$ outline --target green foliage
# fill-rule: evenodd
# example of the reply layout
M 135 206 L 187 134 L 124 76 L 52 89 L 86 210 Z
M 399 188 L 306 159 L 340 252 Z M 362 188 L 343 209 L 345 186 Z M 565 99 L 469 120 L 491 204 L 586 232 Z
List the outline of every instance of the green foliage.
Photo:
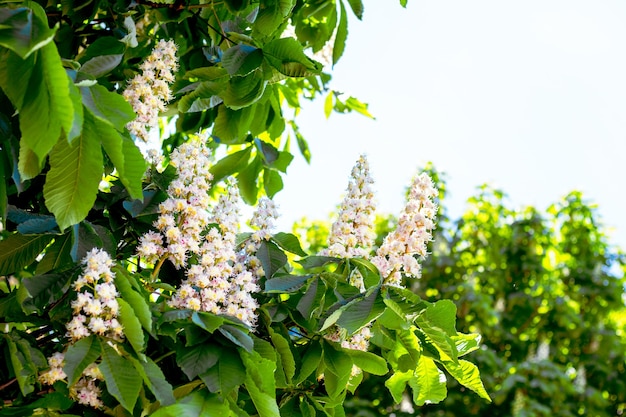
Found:
M 381 350 L 388 349 L 387 361 L 399 371 L 387 380 L 371 375 L 365 379 L 353 399 L 346 399 L 346 412 L 361 415 L 414 415 L 392 404 L 402 400 L 406 388 L 410 386 L 415 404 L 434 403 L 418 411 L 423 416 L 531 416 L 620 415 L 626 408 L 626 342 L 624 328 L 624 257 L 618 250 L 609 244 L 594 206 L 585 201 L 580 193 L 574 191 L 542 213 L 531 207 L 514 210 L 506 206 L 506 196 L 500 191 L 482 187 L 478 195 L 469 199 L 467 209 L 461 218 L 453 222 L 448 219 L 444 205 L 440 207 L 439 222 L 431 256 L 424 263 L 422 277 L 412 289 L 424 300 L 435 304 L 415 304 L 411 310 L 392 299 L 384 300 L 389 308 L 378 321 L 388 329 L 383 338 L 375 339 Z M 319 230 L 327 230 L 328 222 L 302 220 L 293 227 L 303 238 L 305 247 L 316 248 L 327 239 Z M 393 334 L 403 326 L 399 316 L 419 313 L 413 334 Z M 393 221 L 382 217 L 378 221 L 379 238 L 394 228 Z M 443 370 L 449 381 L 446 400 L 435 406 L 445 396 L 445 387 L 436 376 Z M 471 364 L 462 359 L 448 360 L 444 356 L 456 353 L 459 358 L 471 352 Z M 440 174 L 433 170 L 440 192 L 446 189 Z M 449 336 L 455 330 L 450 316 L 457 316 L 456 326 L 463 336 Z M 419 378 L 412 370 L 421 360 L 429 363 L 421 366 Z M 410 382 L 422 380 L 422 385 L 417 391 Z M 479 396 L 466 395 L 463 386 L 475 392 Z M 480 400 L 488 395 L 494 400 L 491 404 Z M 421 319 L 437 311 L 427 323 Z M 379 389 L 383 382 L 390 392 Z M 482 381 L 476 375 L 477 368 L 481 371 Z
M 489 401 L 474 365 L 458 358 L 479 347 L 478 335 L 457 333 L 454 304 L 444 300 L 424 301 L 411 291 L 386 287 L 378 270 L 369 260 L 314 256 L 320 248 L 302 244 L 295 234 L 281 232 L 261 237 L 246 232 L 239 235 L 234 253 L 254 247 L 255 277 L 260 288 L 253 301 L 258 319 L 254 328 L 239 315 L 215 314 L 172 303 L 191 269 L 207 261 L 197 253 L 187 252 L 183 270 L 167 254 L 152 263 L 137 251 L 147 232 L 155 230 L 155 220 L 176 187 L 173 151 L 198 132 L 206 132 L 205 144 L 218 159 L 211 167 L 209 201 L 214 202 L 224 190 L 222 180 L 235 176 L 243 200 L 254 206 L 262 194 L 272 197 L 283 188 L 283 177 L 295 156 L 290 148 L 292 134 L 303 157 L 310 161 L 309 147 L 295 120 L 287 116 L 300 112 L 301 100 L 327 95 L 325 114 L 355 111 L 371 118 L 366 104 L 328 89 L 331 78 L 320 61 L 335 65 L 345 50 L 350 9 L 361 20 L 364 9 L 361 0 L 97 1 L 65 0 L 37 3 L 26 1 L 0 4 L 0 318 L 0 390 L 4 402 L 0 415 L 207 415 L 212 416 L 345 415 L 344 401 L 370 378 L 382 377 L 398 402 L 405 387 L 411 388 L 416 406 L 441 401 L 446 393 L 443 368 L 464 385 Z M 145 146 L 132 122 L 143 123 L 146 107 L 159 108 L 161 125 L 148 127 L 163 154 L 163 164 L 144 160 Z M 371 327 L 375 349 L 368 351 L 349 349 L 335 341 L 334 331 L 344 338 Z M 177 44 L 177 68 L 159 68 L 152 52 L 162 39 Z M 171 69 L 171 98 L 160 85 L 143 82 L 139 99 L 124 91 L 144 78 L 155 80 Z M 102 268 L 93 253 L 108 254 L 115 266 Z M 214 223 L 203 225 L 202 238 L 219 230 Z M 349 284 L 356 274 L 363 278 L 364 290 Z M 206 196 L 195 194 L 175 204 L 184 204 Z M 169 101 L 169 111 L 157 101 Z

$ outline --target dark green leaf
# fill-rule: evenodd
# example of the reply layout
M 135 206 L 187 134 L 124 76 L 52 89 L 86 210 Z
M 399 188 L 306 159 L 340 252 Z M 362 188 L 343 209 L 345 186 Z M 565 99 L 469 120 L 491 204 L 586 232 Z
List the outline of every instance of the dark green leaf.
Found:
M 265 192 L 269 198 L 273 198 L 279 191 L 283 189 L 284 185 L 281 176 L 277 171 L 268 168 L 264 168 L 263 183 Z
M 19 336 L 17 332 L 14 331 L 9 334 L 2 335 L 8 346 L 9 357 L 10 361 L 10 366 L 17 380 L 22 395 L 26 396 L 34 391 L 34 385 L 36 381 L 37 369 L 45 366 L 45 359 L 39 350 L 32 347 L 26 340 Z
M 287 275 L 266 280 L 265 285 L 265 293 L 291 293 L 296 291 L 302 287 L 311 277 L 311 275 L 299 276 L 291 275 Z
M 254 343 L 252 337 L 246 332 L 237 327 L 230 325 L 223 325 L 218 329 L 221 334 L 234 343 L 234 344 L 243 348 L 250 352 L 254 347 Z
M 164 407 L 159 408 L 155 413 L 151 414 L 154 417 L 178 417 L 191 416 L 214 417 L 223 417 L 232 415 L 228 403 L 218 396 L 210 394 L 205 391 L 196 391 L 180 399 L 174 404 Z
M 70 277 L 58 274 L 52 274 L 50 275 L 38 275 L 22 279 L 22 285 L 18 290 L 18 297 L 23 309 L 26 314 L 31 314 L 34 312 L 41 314 L 45 308 L 50 306 L 51 303 L 57 300 L 63 295 L 64 291 L 69 285 L 69 279 Z
M 220 160 L 210 168 L 210 171 L 213 176 L 213 182 L 215 183 L 220 181 L 227 176 L 235 174 L 248 165 L 252 148 L 250 145 L 244 149 L 228 155 Z
M 279 333 L 270 328 L 269 330 L 271 341 L 275 348 L 280 360 L 281 368 L 282 368 L 287 385 L 291 385 L 293 377 L 295 376 L 296 366 L 293 354 L 288 340 Z
M 138 372 L 142 377 L 144 382 L 160 403 L 161 406 L 166 406 L 175 403 L 172 386 L 166 379 L 160 367 L 151 359 L 147 357 L 142 361 L 129 357 Z
M 17 54 L 24 60 L 32 53 L 52 41 L 55 34 L 56 29 L 50 29 L 44 11 L 39 4 L 33 2 L 28 4 L 32 9 L 24 7 L 14 8 L 2 7 L 0 10 L 0 45 L 11 50 Z
M 343 54 L 345 49 L 345 44 L 347 39 L 348 33 L 348 20 L 347 15 L 344 4 L 340 0 L 340 17 L 339 24 L 336 31 L 332 54 L 332 59 L 333 67 L 337 63 Z M 349 0 L 350 5 L 354 8 L 353 3 L 357 3 L 361 4 L 361 13 L 362 11 L 362 5 L 361 0 Z M 326 115 L 327 119 L 329 117 L 329 113 L 327 111 Z M 329 95 L 332 101 L 332 95 L 329 94 Z M 361 16 L 357 15 L 360 20 Z
M 111 347 L 105 342 L 101 343 L 102 353 L 102 360 L 99 366 L 104 378 L 108 392 L 119 401 L 123 408 L 131 413 L 139 396 L 139 393 L 142 387 L 142 380 L 141 376 L 129 360 L 121 356 Z
M 300 43 L 293 38 L 281 38 L 269 42 L 263 48 L 264 56 L 269 64 L 281 73 L 289 77 L 304 77 L 319 74 L 323 66 L 318 62 L 313 60 L 306 56 Z
M 192 321 L 197 325 L 210 333 L 212 333 L 221 326 L 222 326 L 224 322 L 224 318 L 208 312 L 194 312 L 192 316 Z
M 103 247 L 103 242 L 101 237 L 97 233 L 94 227 L 91 223 L 85 221 L 74 225 L 72 228 L 72 238 L 73 242 L 70 254 L 71 254 L 73 261 L 77 263 L 83 259 L 90 250 Z
M 290 233 L 279 232 L 272 236 L 272 241 L 274 242 L 284 250 L 297 255 L 302 256 L 307 256 L 306 252 L 302 248 L 298 239 L 294 234 Z
M 82 372 L 100 356 L 101 351 L 100 344 L 94 336 L 90 336 L 81 339 L 69 346 L 65 354 L 65 364 L 63 369 L 67 376 L 68 383 L 70 386 L 77 382 L 82 374 Z
M 81 73 L 87 74 L 95 78 L 99 78 L 107 74 L 118 66 L 122 62 L 123 54 L 113 54 L 111 55 L 102 55 L 94 57 L 89 60 L 82 65 L 79 71 L 79 75 Z
M 244 383 L 246 374 L 245 368 L 237 351 L 222 348 L 219 352 L 219 359 L 217 363 L 206 372 L 199 376 L 207 386 L 211 392 L 220 392 L 224 396 Z
M 197 376 L 209 370 L 212 366 L 216 364 L 219 358 L 219 349 L 213 345 L 198 345 L 190 347 L 179 346 L 176 355 L 176 362 L 191 381 Z
M 287 261 L 287 257 L 281 249 L 276 245 L 270 241 L 263 240 L 260 244 L 259 248 L 256 254 L 257 257 L 260 261 L 267 278 L 271 278 L 276 272 L 285 265 Z
M 322 348 L 318 341 L 312 341 L 306 351 L 302 359 L 297 378 L 294 381 L 295 384 L 300 384 L 310 376 L 318 367 L 322 357 Z
M 36 274 L 41 275 L 53 270 L 59 270 L 73 263 L 70 252 L 72 245 L 72 237 L 70 233 L 67 233 L 56 237 L 54 242 L 46 249 L 44 256 L 38 264 L 36 270 Z
M 36 257 L 40 254 L 53 238 L 53 235 L 23 235 L 16 233 L 0 241 L 0 275 L 8 275 L 18 271 L 35 261 Z
M 347 330 L 351 334 L 357 331 L 381 315 L 385 309 L 385 305 L 380 294 L 380 289 L 376 286 L 367 291 L 366 295 L 361 299 L 356 299 L 340 309 L 342 312 L 336 323 Z
M 364 7 L 362 1 L 363 0 L 348 0 L 348 2 L 350 6 L 356 17 L 360 20 L 362 19 L 363 15 Z
M 222 58 L 222 65 L 228 72 L 232 76 L 245 76 L 260 66 L 263 60 L 263 54 L 262 50 L 246 44 L 238 44 L 224 51 Z
M 267 83 L 263 77 L 263 73 L 259 68 L 246 75 L 241 77 L 235 77 L 231 78 L 225 90 L 220 93 L 225 105 L 231 109 L 236 110 L 249 106 L 258 100 L 263 94 Z
M 127 123 L 133 120 L 136 116 L 130 104 L 121 95 L 114 92 L 110 92 L 101 85 L 96 84 L 90 87 L 81 87 L 80 89 L 84 106 L 95 118 L 105 123 L 110 125 L 118 131 L 123 133 Z
M 260 158 L 258 155 L 247 167 L 240 171 L 239 175 L 237 177 L 242 199 L 248 204 L 252 205 L 256 204 L 258 193 L 258 184 L 257 186 L 258 176 L 262 167 L 262 163 Z
M 319 267 L 325 265 L 329 263 L 338 263 L 342 261 L 342 259 L 333 257 L 325 256 L 309 256 L 309 257 L 296 261 L 305 269 L 309 269 Z

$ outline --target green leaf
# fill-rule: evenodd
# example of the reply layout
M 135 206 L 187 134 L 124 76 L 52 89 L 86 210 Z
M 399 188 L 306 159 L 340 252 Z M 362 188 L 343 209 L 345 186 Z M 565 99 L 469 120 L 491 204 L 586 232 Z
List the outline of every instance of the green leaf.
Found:
M 403 395 L 407 385 L 408 381 L 413 378 L 413 371 L 406 372 L 395 372 L 385 383 L 385 385 L 389 390 L 394 400 L 397 404 L 401 403 L 403 399 Z
M 460 360 L 456 363 L 451 361 L 444 361 L 443 364 L 446 369 L 459 383 L 475 392 L 482 398 L 490 402 L 491 402 L 491 399 L 486 391 L 480 378 L 480 374 L 476 365 L 464 360 Z
M 34 348 L 16 332 L 12 331 L 9 335 L 2 335 L 8 346 L 10 362 L 10 366 L 17 380 L 21 393 L 25 396 L 33 392 L 38 368 L 44 368 L 46 361 L 40 351 Z
M 95 202 L 99 184 L 103 173 L 103 162 L 98 133 L 93 123 L 89 123 L 86 117 L 82 135 L 70 145 L 65 141 L 60 141 L 53 149 L 50 156 L 50 170 L 47 175 L 44 187 L 45 206 L 54 214 L 61 230 L 78 223 L 85 218 Z
M 251 336 L 246 332 L 237 327 L 230 325 L 224 325 L 218 329 L 221 334 L 231 341 L 236 345 L 241 347 L 248 351 L 252 351 L 254 347 L 254 342 Z
M 413 391 L 413 400 L 416 405 L 421 406 L 427 403 L 432 404 L 437 404 L 446 398 L 447 394 L 446 383 L 446 379 L 443 373 L 435 364 L 433 360 L 421 355 L 419 364 L 414 377 L 409 380 L 409 384 Z
M 207 386 L 211 392 L 220 392 L 224 396 L 229 395 L 227 394 L 244 383 L 246 375 L 246 371 L 239 355 L 236 351 L 227 349 L 218 350 L 219 358 L 216 364 L 200 376 L 202 380 Z
M 94 57 L 89 60 L 83 64 L 79 70 L 79 73 L 87 74 L 97 79 L 107 74 L 117 67 L 122 61 L 123 54 L 112 54 L 110 55 L 102 55 Z
M 118 264 L 112 268 L 115 273 L 115 286 L 124 300 L 132 307 L 134 312 L 142 326 L 148 333 L 153 334 L 152 325 L 152 312 L 150 311 L 150 307 L 144 296 L 132 288 L 134 283 L 138 287 L 134 277 L 127 270 L 120 266 Z
M 263 183 L 265 192 L 269 198 L 273 198 L 279 191 L 283 189 L 284 185 L 281 176 L 277 171 L 268 168 L 264 168 Z
M 242 77 L 235 77 L 231 78 L 225 90 L 220 93 L 225 105 L 231 109 L 236 110 L 249 106 L 261 98 L 265 90 L 267 83 L 264 79 L 262 70 L 258 69 Z
M 65 354 L 65 364 L 63 369 L 67 376 L 68 385 L 73 385 L 80 377 L 85 368 L 96 361 L 96 359 L 100 356 L 101 350 L 100 344 L 94 336 L 91 336 L 81 339 L 69 346 Z
M 421 355 L 422 348 L 419 341 L 412 328 L 405 330 L 400 330 L 396 332 L 396 342 L 393 353 L 396 358 L 398 364 L 398 368 L 402 371 L 415 370 L 418 366 Z
M 448 356 L 449 359 L 456 362 L 458 358 L 458 354 L 455 342 L 450 338 L 457 334 L 455 329 L 456 313 L 456 307 L 452 301 L 448 300 L 441 300 L 429 306 L 416 318 L 415 322 L 420 328 L 431 340 L 440 351 Z
M 124 329 L 124 333 L 127 339 L 135 351 L 135 352 L 139 353 L 143 352 L 145 345 L 145 340 L 142 326 L 133 309 L 123 298 L 116 298 L 119 305 L 119 320 Z
M 344 4 L 340 0 L 340 16 L 339 25 L 337 26 L 332 53 L 332 59 L 333 67 L 338 62 L 342 55 L 343 55 L 348 34 L 348 19 Z M 361 0 L 349 0 L 350 5 L 353 6 L 353 3 L 361 3 Z M 332 106 L 332 91 L 329 95 L 331 102 L 330 106 Z M 330 112 L 325 113 L 328 119 Z M 362 12 L 362 3 L 361 5 L 361 14 Z M 358 14 L 357 17 L 362 18 Z
M 81 87 L 80 89 L 84 106 L 95 118 L 110 125 L 118 131 L 123 133 L 127 123 L 133 120 L 136 116 L 130 104 L 124 99 L 122 95 L 109 91 L 103 86 L 97 84 L 90 87 Z
M 11 50 L 17 54 L 24 60 L 32 53 L 52 41 L 56 31 L 56 27 L 50 30 L 44 11 L 39 4 L 30 1 L 29 6 L 35 9 L 30 9 L 25 7 L 13 8 L 4 7 L 0 8 L 0 45 Z
M 263 52 L 262 50 L 246 44 L 238 44 L 224 51 L 221 62 L 223 67 L 228 71 L 229 75 L 234 76 L 244 76 L 258 68 L 259 68 L 263 60 Z
M 327 95 L 325 99 L 324 106 L 324 112 L 325 116 L 328 120 L 331 114 L 333 109 L 333 105 L 334 91 L 331 90 Z
M 72 237 L 70 233 L 67 233 L 61 236 L 57 236 L 52 244 L 46 248 L 45 255 L 38 264 L 36 270 L 36 274 L 41 275 L 53 270 L 58 270 L 73 263 L 70 253 L 72 242 Z
M 274 163 L 277 159 L 279 155 L 278 151 L 273 145 L 258 138 L 255 138 L 254 142 L 256 146 L 263 158 L 265 164 L 269 166 Z
M 260 261 L 267 278 L 271 278 L 275 273 L 287 263 L 287 257 L 282 250 L 279 249 L 277 245 L 269 241 L 264 240 L 260 244 L 256 254 L 257 257 Z
M 309 58 L 303 51 L 303 47 L 298 41 L 293 38 L 281 38 L 268 42 L 263 48 L 264 56 L 268 63 L 282 74 L 291 77 L 305 77 L 319 74 L 322 68 L 322 64 Z
M 296 261 L 298 263 L 305 269 L 309 269 L 318 267 L 323 266 L 329 263 L 338 263 L 342 261 L 342 259 L 334 257 L 324 256 L 309 256 L 309 257 Z
M 269 330 L 271 341 L 274 346 L 279 357 L 281 366 L 284 373 L 285 379 L 288 385 L 291 385 L 294 376 L 296 371 L 296 366 L 293 354 L 291 350 L 290 344 L 287 339 L 273 329 L 271 327 Z
M 232 415 L 228 403 L 223 400 L 219 396 L 210 394 L 205 391 L 196 391 L 178 400 L 175 404 L 160 408 L 150 416 L 154 417 L 176 417 L 191 416 L 214 417 L 223 417 Z
M 98 132 L 103 147 L 109 158 L 117 170 L 120 180 L 127 190 L 133 199 L 143 199 L 142 177 L 146 167 L 146 163 L 141 153 L 131 139 L 126 137 L 113 128 L 113 126 L 96 118 L 89 111 L 85 113 L 85 123 L 92 123 L 94 131 Z
M 387 362 L 381 357 L 370 352 L 352 349 L 346 349 L 353 363 L 364 371 L 372 374 L 381 376 L 387 374 L 388 372 Z
M 198 112 L 210 109 L 222 103 L 222 98 L 218 96 L 227 86 L 227 75 L 225 75 L 223 80 L 219 79 L 215 81 L 208 81 L 199 83 L 195 89 L 190 93 L 181 98 L 178 104 L 179 111 L 183 113 L 190 112 Z
M 238 110 L 233 110 L 225 106 L 220 106 L 214 124 L 212 135 L 227 144 L 233 144 L 244 143 L 253 118 L 253 110 L 249 107 Z M 259 162 L 259 170 L 256 175 L 260 172 L 260 159 Z
M 295 4 L 295 0 L 269 0 L 263 2 L 263 6 L 259 7 L 259 11 L 253 25 L 254 35 L 263 37 L 264 36 L 272 36 L 275 32 L 286 19 L 289 15 Z
M 213 176 L 213 183 L 217 183 L 226 177 L 240 171 L 242 169 L 247 166 L 251 155 L 252 147 L 248 146 L 246 148 L 226 156 L 219 161 L 210 168 L 210 171 Z
M 276 402 L 276 389 L 274 375 L 276 364 L 272 361 L 264 358 L 255 351 L 249 352 L 240 350 L 240 355 L 246 369 L 245 387 L 249 394 L 260 417 L 275 417 L 280 415 L 278 405 Z
M 351 373 L 353 363 L 346 350 L 339 347 L 335 348 L 331 343 L 324 341 L 323 353 L 323 358 L 326 369 L 324 372 L 325 383 L 327 392 L 330 398 L 336 398 L 345 392 Z
M 69 83 L 70 94 L 70 98 L 72 102 L 74 112 L 74 116 L 71 128 L 67 135 L 67 139 L 70 144 L 81 134 L 83 128 L 84 118 L 84 107 L 82 103 L 82 99 L 80 91 L 78 87 L 73 83 Z
M 201 346 L 203 345 L 198 345 L 190 347 L 179 346 L 176 355 L 176 362 L 191 381 L 200 374 L 204 373 L 216 364 L 219 358 L 219 351 L 218 347 L 211 345 Z
M 366 289 L 378 285 L 382 284 L 382 278 L 376 266 L 369 261 L 363 258 L 353 258 L 349 261 L 355 265 L 363 278 Z
M 265 286 L 264 293 L 293 293 L 299 289 L 310 279 L 312 275 L 299 276 L 293 275 L 287 275 L 269 279 L 265 281 Z
M 300 367 L 297 378 L 293 381 L 297 385 L 299 385 L 307 379 L 318 367 L 321 361 L 323 351 L 321 346 L 318 341 L 312 341 L 309 345 L 302 359 Z
M 141 376 L 145 384 L 150 390 L 154 394 L 155 398 L 159 401 L 161 406 L 166 406 L 176 402 L 171 384 L 166 379 L 161 369 L 153 360 L 146 356 L 144 362 L 131 357 L 127 358 L 132 362 L 138 372 Z
M 20 143 L 20 173 L 25 180 L 31 178 L 39 172 L 47 155 L 62 135 L 68 135 L 72 129 L 74 113 L 72 101 L 70 96 L 69 81 L 54 43 L 48 43 L 24 60 L 7 50 L 0 54 L 0 86 L 18 110 L 22 137 Z
M 224 324 L 224 318 L 208 312 L 194 312 L 192 316 L 192 321 L 197 325 L 210 333 L 212 333 Z
M 324 289 L 319 285 L 320 279 L 316 277 L 311 282 L 305 293 L 297 304 L 296 308 L 302 315 L 306 320 L 310 319 L 313 312 L 317 306 L 316 304 L 319 302 L 319 297 L 322 297 L 319 293 L 323 294 Z
M 302 256 L 307 256 L 306 252 L 302 248 L 300 243 L 298 237 L 291 233 L 278 232 L 272 236 L 272 241 L 282 248 L 284 250 L 297 255 Z
M 480 334 L 475 333 L 467 334 L 462 334 L 460 333 L 451 337 L 455 344 L 459 357 L 463 356 L 478 349 L 481 342 L 481 338 Z
M 123 408 L 132 413 L 134 407 L 136 402 L 139 397 L 139 393 L 142 387 L 142 380 L 141 376 L 129 360 L 121 356 L 111 347 L 105 342 L 101 342 L 102 352 L 102 360 L 99 366 L 104 378 L 108 392 L 119 401 Z
M 72 227 L 72 246 L 70 254 L 74 262 L 78 263 L 85 257 L 88 252 L 94 248 L 102 248 L 104 245 L 102 238 L 98 234 L 92 224 L 86 221 L 81 222 Z
M 362 20 L 364 10 L 364 6 L 363 5 L 362 0 L 348 0 L 348 2 L 350 6 L 356 17 L 360 20 Z M 343 3 L 342 6 L 343 8 Z
M 10 235 L 0 242 L 0 275 L 8 275 L 18 271 L 31 264 L 50 242 L 55 237 L 51 235 L 23 235 L 17 233 Z
M 40 314 L 55 301 L 59 299 L 63 294 L 65 289 L 69 284 L 70 277 L 66 275 L 55 274 L 49 275 L 37 275 L 22 279 L 22 284 L 18 290 L 18 298 L 25 313 L 30 314 L 36 312 Z
M 350 335 L 362 328 L 382 314 L 385 309 L 385 305 L 380 295 L 380 291 L 379 287 L 373 287 L 367 291 L 363 298 L 352 301 L 340 308 L 341 314 L 337 320 L 336 324 L 346 329 Z
M 368 110 L 368 104 L 364 103 L 353 97 L 349 97 L 345 102 L 346 107 L 351 111 L 355 111 L 369 118 L 374 119 L 374 117 Z

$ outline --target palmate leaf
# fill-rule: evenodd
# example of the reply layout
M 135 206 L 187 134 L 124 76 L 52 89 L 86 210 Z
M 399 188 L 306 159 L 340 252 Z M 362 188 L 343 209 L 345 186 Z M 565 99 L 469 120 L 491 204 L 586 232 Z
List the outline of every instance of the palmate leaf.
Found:
M 219 358 L 219 349 L 213 345 L 202 346 L 204 345 L 195 345 L 197 346 L 188 347 L 180 346 L 177 351 L 176 356 L 176 362 L 191 381 L 197 376 L 207 371 L 216 364 Z
M 145 357 L 145 361 L 141 361 L 132 357 L 128 357 L 135 367 L 135 368 L 142 377 L 145 384 L 155 396 L 162 406 L 166 406 L 172 404 L 176 401 L 174 397 L 172 386 L 166 379 L 161 369 L 153 360 L 148 357 Z
M 0 86 L 18 110 L 22 137 L 20 143 L 20 174 L 23 179 L 30 179 L 39 173 L 46 157 L 62 135 L 69 135 L 72 127 L 74 114 L 72 100 L 70 96 L 69 81 L 54 43 L 48 43 L 24 60 L 11 51 L 5 50 L 0 55 Z
M 44 187 L 45 206 L 54 214 L 61 230 L 71 225 L 76 224 L 85 218 L 95 202 L 99 184 L 103 171 L 103 161 L 98 132 L 93 122 L 86 118 L 81 136 L 70 145 L 65 140 L 58 143 L 53 150 L 50 156 L 50 170 L 47 175 Z
M 220 393 L 224 396 L 244 383 L 246 375 L 246 370 L 237 351 L 225 349 L 218 350 L 219 356 L 217 363 L 204 373 L 199 375 L 202 380 L 207 386 L 211 392 Z
M 422 356 L 413 377 L 408 382 L 413 391 L 413 400 L 416 405 L 421 406 L 425 404 L 435 404 L 440 402 L 445 399 L 447 395 L 446 380 L 445 376 L 442 371 L 438 368 L 432 359 Z

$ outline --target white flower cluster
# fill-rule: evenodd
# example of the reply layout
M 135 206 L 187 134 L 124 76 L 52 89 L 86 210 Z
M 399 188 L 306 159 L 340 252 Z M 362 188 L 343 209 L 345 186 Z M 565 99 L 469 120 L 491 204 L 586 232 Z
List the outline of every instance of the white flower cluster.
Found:
M 117 319 L 119 308 L 117 300 L 118 293 L 113 282 L 114 276 L 111 270 L 113 262 L 107 252 L 101 249 L 95 248 L 88 252 L 82 262 L 84 269 L 83 273 L 74 283 L 74 289 L 78 292 L 77 297 L 71 304 L 73 311 L 74 317 L 66 326 L 68 336 L 74 341 L 78 340 L 91 334 L 95 334 L 119 340 L 124 338 L 123 328 Z
M 203 145 L 199 138 L 185 143 L 173 151 L 170 156 L 171 164 L 177 168 L 178 177 L 169 184 L 168 191 L 169 198 L 159 205 L 160 215 L 154 225 L 161 232 L 148 232 L 139 239 L 138 253 L 147 263 L 156 263 L 165 256 L 178 268 L 185 265 L 189 252 L 198 254 L 200 250 L 200 234 L 207 226 L 209 222 L 209 209 L 210 201 L 207 193 L 209 189 L 212 176 L 209 171 L 211 154 L 207 147 Z
M 343 258 L 362 257 L 368 257 L 372 249 L 375 237 L 374 229 L 375 209 L 374 197 L 372 187 L 373 181 L 369 172 L 369 163 L 363 154 L 352 170 L 346 194 L 340 206 L 337 220 L 333 224 L 329 235 L 328 248 L 319 253 L 323 256 L 331 256 Z
M 100 398 L 101 390 L 95 383 L 104 379 L 96 363 L 92 363 L 84 369 L 80 378 L 69 390 L 70 397 L 75 400 L 80 404 L 90 406 L 94 408 L 102 408 L 103 404 Z M 64 380 L 67 376 L 63 370 L 65 359 L 64 353 L 57 352 L 48 358 L 49 370 L 39 375 L 39 381 L 44 384 L 51 385 L 57 381 Z
M 255 268 L 246 256 L 238 256 L 236 252 L 236 236 L 239 230 L 240 202 L 239 190 L 233 178 L 227 179 L 225 192 L 221 194 L 211 214 L 211 205 L 208 193 L 212 176 L 209 171 L 210 163 L 210 151 L 199 138 L 185 143 L 171 153 L 171 162 L 176 168 L 178 176 L 168 187 L 169 198 L 160 205 L 160 215 L 154 225 L 158 232 L 148 232 L 140 238 L 137 254 L 146 262 L 157 265 L 167 258 L 178 268 L 185 268 L 186 278 L 170 301 L 170 307 L 196 310 L 228 315 L 237 318 L 251 327 L 255 327 L 258 304 L 251 294 L 258 292 L 257 278 L 263 272 L 258 261 Z
M 332 225 L 328 241 L 328 249 L 320 251 L 319 255 L 346 258 L 361 257 L 369 258 L 375 238 L 374 228 L 375 210 L 374 196 L 372 188 L 373 180 L 370 175 L 368 161 L 363 154 L 352 169 L 346 195 L 341 203 L 337 220 Z M 336 326 L 325 338 L 339 343 L 345 348 L 367 351 L 371 334 L 370 328 L 366 326 L 354 334 L 347 337 L 341 329 Z M 354 270 L 350 277 L 350 284 L 356 287 L 361 291 L 366 291 L 360 271 Z M 361 371 L 356 366 L 352 371 L 353 375 Z
M 217 224 L 217 227 L 212 227 L 204 237 L 198 253 L 198 263 L 187 268 L 187 277 L 171 300 L 169 305 L 175 308 L 184 308 L 209 312 L 235 317 L 251 327 L 255 327 L 257 318 L 256 311 L 258 304 L 251 294 L 258 292 L 257 278 L 242 262 L 238 262 L 236 251 L 236 236 L 239 224 L 239 208 L 240 196 L 235 182 L 232 178 L 227 181 L 227 188 L 226 193 L 221 195 L 215 208 L 211 223 Z
M 131 80 L 122 96 L 131 104 L 138 117 L 126 125 L 131 133 L 145 142 L 149 142 L 149 129 L 157 127 L 159 112 L 166 111 L 166 103 L 172 99 L 170 86 L 175 80 L 174 74 L 178 69 L 178 61 L 176 55 L 177 47 L 173 41 L 160 40 L 151 53 L 140 66 L 142 73 L 137 75 Z
M 432 240 L 432 232 L 437 211 L 437 207 L 433 199 L 438 195 L 438 191 L 435 187 L 432 180 L 428 174 L 422 172 L 413 182 L 410 190 L 408 202 L 399 219 L 397 228 L 387 236 L 372 261 L 380 271 L 384 279 L 384 284 L 394 286 L 402 286 L 402 275 L 418 278 L 421 276 L 421 266 L 416 259 L 416 255 L 423 259 L 428 255 L 427 248 L 428 242 Z

